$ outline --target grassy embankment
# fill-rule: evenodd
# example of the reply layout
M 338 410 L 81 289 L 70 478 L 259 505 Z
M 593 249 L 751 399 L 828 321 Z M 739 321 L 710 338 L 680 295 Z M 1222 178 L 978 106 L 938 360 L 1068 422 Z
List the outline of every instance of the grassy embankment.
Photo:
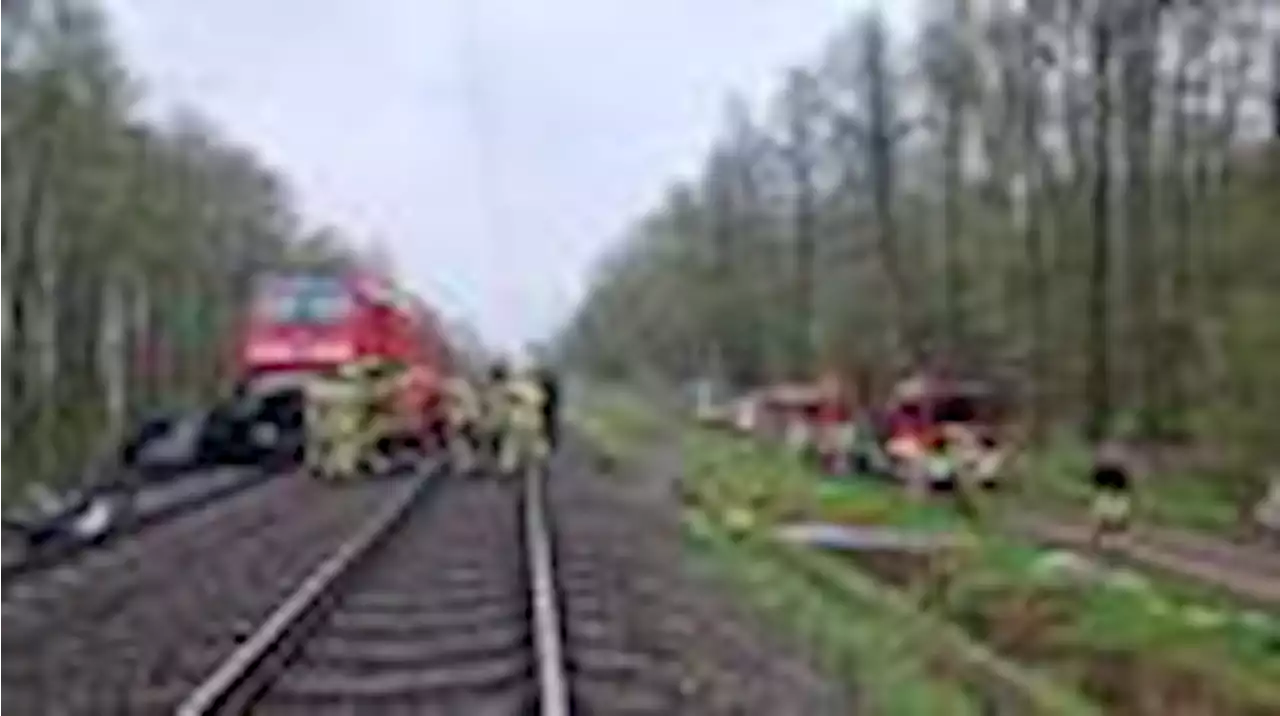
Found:
M 1084 713 L 1096 708 L 1117 713 L 1262 714 L 1280 709 L 1280 633 L 1275 622 L 1199 590 L 1125 573 L 1085 574 L 1086 566 L 997 535 L 975 535 L 945 506 L 915 503 L 891 487 L 867 481 L 826 482 L 783 452 L 719 434 L 689 429 L 681 439 L 691 505 L 687 521 L 691 551 L 697 564 L 736 586 L 758 608 L 812 644 L 821 661 L 836 673 L 858 674 L 856 687 L 877 712 L 895 714 L 978 712 L 995 693 L 1018 713 Z M 969 533 L 971 547 L 944 559 L 897 558 L 851 559 L 811 549 L 782 545 L 769 538 L 770 527 L 795 518 Z M 625 460 L 644 451 L 644 441 L 662 421 L 645 415 L 642 405 L 633 403 L 591 413 L 590 435 Z
M 953 628 L 945 639 L 937 639 L 944 629 L 892 604 L 896 601 L 866 579 L 814 552 L 814 575 L 797 570 L 785 547 L 773 542 L 762 532 L 747 540 L 727 532 L 712 511 L 690 510 L 686 521 L 690 550 L 690 569 L 719 581 L 744 598 L 763 615 L 811 648 L 821 665 L 834 674 L 845 676 L 845 682 L 873 712 L 893 716 L 960 715 L 983 712 L 983 702 L 989 690 L 980 662 L 991 655 L 970 655 L 968 662 L 954 658 L 956 646 L 974 651 L 972 642 Z M 657 417 L 638 402 L 616 394 L 595 400 L 572 417 L 578 427 L 613 460 L 625 462 L 639 459 L 656 435 L 671 433 L 671 421 Z M 692 483 L 695 489 L 710 488 L 715 483 L 699 471 Z M 683 444 L 685 459 L 700 464 L 698 452 Z M 925 510 L 918 516 L 923 522 L 938 518 Z M 722 502 L 728 506 L 734 499 L 726 492 Z
M 894 716 L 923 716 L 933 714 L 979 714 L 981 705 L 961 678 L 947 672 L 946 664 L 900 636 L 901 622 L 882 618 L 876 607 L 848 600 L 799 575 L 776 553 L 766 538 L 742 542 L 731 537 L 706 511 L 691 510 L 686 521 L 691 570 L 724 584 L 771 621 L 811 648 L 820 664 L 831 673 L 846 677 L 845 684 L 878 713 Z M 638 463 L 656 436 L 670 432 L 671 425 L 641 403 L 620 393 L 595 394 L 590 402 L 572 413 L 571 420 L 609 460 L 621 463 Z
M 580 402 L 566 407 L 566 420 L 580 431 L 591 441 L 593 449 L 611 460 L 625 462 L 636 460 L 662 437 L 669 424 L 659 413 L 625 392 L 606 388 L 593 390 Z

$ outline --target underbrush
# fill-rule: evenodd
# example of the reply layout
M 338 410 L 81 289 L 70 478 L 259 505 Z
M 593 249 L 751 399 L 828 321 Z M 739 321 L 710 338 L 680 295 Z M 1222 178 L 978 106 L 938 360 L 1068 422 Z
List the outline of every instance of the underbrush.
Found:
M 101 411 L 89 406 L 71 406 L 53 410 L 47 414 L 16 425 L 13 438 L 3 448 L 3 478 L 0 482 L 0 497 L 11 507 L 27 499 L 27 491 L 38 486 L 57 491 L 79 486 L 82 468 L 104 447 L 100 444 L 105 417 Z
M 930 606 L 1002 653 L 1047 669 L 1118 714 L 1255 714 L 1280 712 L 1280 631 L 1261 614 L 1239 610 L 1228 604 L 1190 601 L 1159 584 L 1124 571 L 1086 573 L 1086 563 L 1067 559 L 1063 553 L 1049 554 L 992 541 L 966 560 L 962 568 L 955 571 L 936 603 Z

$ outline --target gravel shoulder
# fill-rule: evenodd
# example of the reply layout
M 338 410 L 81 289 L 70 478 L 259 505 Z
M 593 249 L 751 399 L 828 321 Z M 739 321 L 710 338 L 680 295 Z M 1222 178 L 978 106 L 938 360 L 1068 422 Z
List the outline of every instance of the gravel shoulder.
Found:
M 586 578 L 610 585 L 608 605 L 583 600 L 573 585 L 561 585 L 569 631 L 567 647 L 570 653 L 612 653 L 603 663 L 652 663 L 663 667 L 649 670 L 644 688 L 630 690 L 630 698 L 644 701 L 643 713 L 734 714 L 845 714 L 853 712 L 851 695 L 836 681 L 816 668 L 792 640 L 757 620 L 740 600 L 692 568 L 684 553 L 677 489 L 680 460 L 677 448 L 655 447 L 646 464 L 621 467 L 617 474 L 602 474 L 586 467 L 593 462 L 585 445 L 570 445 L 564 468 L 552 477 L 548 497 L 552 504 L 557 555 L 564 580 Z M 617 680 L 588 667 L 570 670 L 580 694 L 582 713 L 631 713 L 613 706 L 623 697 L 611 687 Z M 591 631 L 589 617 L 592 610 L 626 614 L 619 622 L 630 627 L 612 631 Z

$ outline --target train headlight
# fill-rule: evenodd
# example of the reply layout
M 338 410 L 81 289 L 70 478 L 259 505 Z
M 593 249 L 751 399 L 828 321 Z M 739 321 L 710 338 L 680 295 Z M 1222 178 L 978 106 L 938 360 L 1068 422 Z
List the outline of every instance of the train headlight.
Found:
M 250 346 L 248 353 L 249 361 L 256 363 L 277 363 L 288 362 L 294 359 L 295 353 L 292 347 L 287 344 L 275 342 L 268 343 L 256 343 Z
M 354 347 L 348 342 L 331 342 L 319 343 L 313 346 L 310 352 L 314 361 L 338 363 L 352 360 L 355 356 Z

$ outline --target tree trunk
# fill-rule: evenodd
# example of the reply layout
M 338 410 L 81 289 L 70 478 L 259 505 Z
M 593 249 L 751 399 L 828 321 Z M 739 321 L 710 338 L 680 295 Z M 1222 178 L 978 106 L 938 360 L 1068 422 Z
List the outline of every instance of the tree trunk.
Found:
M 132 413 L 155 401 L 160 389 L 161 363 L 163 359 L 153 320 L 154 313 L 153 306 L 155 302 L 145 279 L 140 273 L 134 278 L 132 291 L 133 303 L 131 317 L 126 316 L 121 323 L 133 336 L 124 352 L 122 359 L 136 377 L 137 390 L 130 391 L 127 412 Z
M 99 344 L 99 381 L 104 387 L 108 434 L 119 435 L 123 431 L 129 406 L 127 344 L 125 327 L 127 316 L 121 282 L 109 275 L 102 285 L 102 315 Z
M 896 171 L 894 151 L 897 130 L 892 105 L 886 34 L 882 19 L 877 16 L 872 20 L 864 39 L 869 102 L 868 112 L 870 120 L 867 134 L 869 162 L 872 184 L 877 247 L 888 284 L 887 310 L 894 333 L 890 342 L 896 358 L 906 357 L 915 363 L 922 359 L 922 344 L 909 308 L 907 282 L 900 260 L 894 204 L 896 193 Z
M 819 330 L 817 313 L 815 309 L 816 297 L 814 274 L 816 267 L 816 246 L 813 186 L 808 167 L 795 171 L 798 184 L 797 203 L 795 213 L 796 269 L 796 294 L 797 314 L 802 333 L 799 338 L 799 349 L 795 368 L 798 377 L 803 377 L 814 370 L 819 350 Z
M 1022 157 L 1024 178 L 1021 195 L 1022 209 L 1020 213 L 1027 264 L 1027 315 L 1029 338 L 1030 393 L 1029 397 L 1030 437 L 1037 444 L 1043 440 L 1046 416 L 1047 378 L 1047 341 L 1048 321 L 1047 302 L 1048 282 L 1040 223 L 1040 192 L 1039 127 L 1040 81 L 1035 64 L 1035 25 L 1031 18 L 1023 17 L 1022 22 L 1023 67 L 1020 76 L 1024 78 L 1022 97 Z
M 960 197 L 963 190 L 963 168 L 965 132 L 964 112 L 965 100 L 964 84 L 970 80 L 967 76 L 969 55 L 968 34 L 969 13 L 968 0 L 953 0 L 953 13 L 951 32 L 952 47 L 959 54 L 950 58 L 952 65 L 948 70 L 944 150 L 943 222 L 941 247 L 943 252 L 945 344 L 948 352 L 953 354 L 959 350 L 966 314 L 964 303 L 965 298 L 964 276 L 960 253 L 961 234 Z
M 1095 21 L 1094 72 L 1096 107 L 1096 124 L 1094 142 L 1095 178 L 1092 203 L 1093 229 L 1088 288 L 1089 350 L 1089 367 L 1087 380 L 1088 412 L 1085 433 L 1090 440 L 1099 440 L 1111 430 L 1111 394 L 1110 379 L 1109 290 L 1111 278 L 1110 253 L 1110 196 L 1111 192 L 1110 161 L 1111 105 L 1110 78 L 1112 31 L 1106 11 L 1102 10 Z
M 1155 298 L 1158 283 L 1155 276 L 1156 268 L 1152 260 L 1152 246 L 1155 239 L 1152 230 L 1150 172 L 1153 123 L 1153 95 L 1155 76 L 1155 43 L 1158 36 L 1156 5 L 1148 0 L 1140 0 L 1126 11 L 1124 40 L 1128 46 L 1124 54 L 1125 139 L 1127 178 L 1125 192 L 1127 198 L 1126 225 L 1128 256 L 1128 332 L 1124 343 L 1129 347 L 1130 367 L 1135 373 L 1135 404 L 1139 420 L 1138 429 L 1145 438 L 1155 437 L 1161 430 L 1161 371 L 1156 350 L 1159 338 Z
M 1186 353 L 1193 345 L 1188 339 L 1194 332 L 1191 290 L 1192 260 L 1191 249 L 1192 215 L 1190 198 L 1188 194 L 1188 143 L 1187 138 L 1189 71 L 1190 58 L 1184 50 L 1178 60 L 1170 104 L 1172 108 L 1171 141 L 1173 248 L 1172 252 L 1173 266 L 1170 300 L 1171 323 L 1174 327 L 1174 339 L 1167 344 L 1164 364 L 1168 373 L 1166 381 L 1168 410 L 1180 417 L 1187 408 Z
M 58 467 L 57 457 L 61 452 L 61 443 L 65 435 L 65 428 L 60 423 L 59 347 L 57 326 L 60 309 L 59 283 L 60 273 L 59 242 L 56 237 L 57 229 L 47 217 L 35 225 L 36 276 L 35 297 L 30 303 L 33 309 L 33 328 L 35 333 L 33 363 L 29 376 L 34 377 L 34 389 L 31 394 L 35 402 L 36 426 L 34 431 L 40 441 L 36 472 L 43 477 L 49 477 Z M 56 217 L 56 206 L 51 196 L 48 201 L 48 215 Z

